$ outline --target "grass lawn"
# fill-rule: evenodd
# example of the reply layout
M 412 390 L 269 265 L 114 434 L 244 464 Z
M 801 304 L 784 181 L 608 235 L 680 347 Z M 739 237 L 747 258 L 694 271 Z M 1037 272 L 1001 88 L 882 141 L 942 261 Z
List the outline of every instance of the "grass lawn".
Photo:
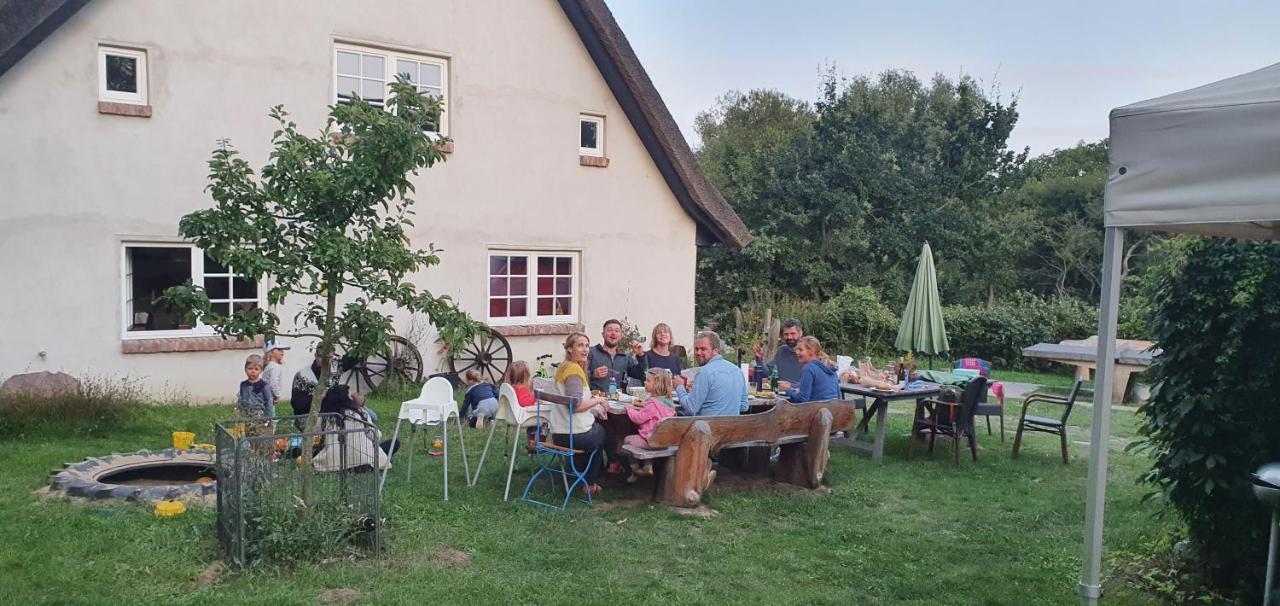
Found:
M 1087 448 L 1073 442 L 1071 464 L 1061 466 L 1054 437 L 1034 434 L 1024 441 L 1023 456 L 1015 461 L 996 436 L 981 436 L 981 462 L 953 465 L 947 452 L 905 459 L 908 415 L 890 414 L 890 441 L 883 465 L 873 464 L 865 454 L 834 446 L 824 491 L 806 492 L 725 474 L 705 499 L 719 514 L 708 519 L 681 515 L 646 502 L 647 488 L 607 484 L 602 503 L 561 513 L 501 499 L 506 461 L 500 447 L 492 450 L 477 488 L 467 489 L 460 471 L 451 478 L 451 501 L 441 501 L 439 459 L 418 455 L 411 485 L 399 464 L 388 480 L 384 512 L 389 519 L 386 557 L 357 562 L 319 562 L 291 568 L 261 567 L 205 584 L 192 579 L 216 559 L 212 511 L 191 511 L 176 519 L 159 519 L 141 507 L 111 503 L 84 506 L 63 502 L 40 503 L 32 494 L 50 470 L 93 454 L 166 446 L 172 430 L 192 430 L 209 442 L 212 422 L 230 414 L 230 407 L 154 407 L 106 434 L 69 436 L 50 433 L 5 437 L 0 444 L 0 581 L 7 603 L 235 603 L 314 604 L 324 590 L 343 588 L 358 592 L 356 603 L 401 604 L 579 603 L 974 604 L 1074 604 L 1080 566 Z M 1112 448 L 1106 542 L 1113 553 L 1134 552 L 1169 529 L 1151 516 L 1157 506 L 1139 502 L 1146 489 L 1134 483 L 1149 462 Z M 1155 604 L 1160 602 L 1114 578 L 1105 584 L 1109 604 Z M 1086 439 L 1091 410 L 1082 407 L 1073 414 L 1073 439 Z M 1116 449 L 1136 426 L 1131 414 L 1115 414 Z M 373 402 L 389 435 L 398 404 L 381 398 Z M 468 429 L 466 435 L 473 464 L 484 441 L 481 433 Z M 440 554 L 447 549 L 468 553 L 470 564 L 458 565 Z M 529 476 L 517 467 L 517 486 Z

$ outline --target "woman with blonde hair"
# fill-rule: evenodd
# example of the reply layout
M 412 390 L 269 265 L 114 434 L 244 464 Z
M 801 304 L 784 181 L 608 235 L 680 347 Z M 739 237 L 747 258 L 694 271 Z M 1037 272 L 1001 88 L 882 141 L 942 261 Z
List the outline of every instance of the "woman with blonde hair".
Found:
M 680 377 L 683 369 L 681 357 L 672 350 L 673 339 L 671 328 L 665 323 L 658 323 L 652 330 L 650 343 L 651 347 L 647 352 L 640 353 L 640 347 L 636 346 L 636 356 L 639 364 L 631 368 L 631 377 L 642 381 L 646 380 L 648 370 L 654 368 L 662 368 L 668 370 L 673 377 Z
M 801 365 L 801 379 L 799 385 L 787 390 L 786 396 L 791 401 L 797 403 L 840 399 L 839 382 L 836 376 L 834 365 L 823 349 L 819 340 L 812 336 L 805 336 L 800 338 L 795 349 L 797 359 Z
M 594 495 L 601 488 L 594 482 L 599 472 L 600 456 L 590 457 L 592 452 L 600 449 L 605 439 L 604 426 L 595 422 L 596 417 L 604 415 L 605 398 L 592 396 L 585 370 L 590 346 L 588 335 L 576 331 L 567 337 L 564 343 L 565 357 L 557 371 L 555 379 L 557 388 L 563 396 L 580 398 L 574 410 L 570 412 L 565 406 L 551 405 L 549 417 L 553 444 L 569 447 L 571 429 L 574 449 L 581 452 L 575 456 L 575 464 L 580 469 L 586 468 L 587 491 Z M 591 459 L 591 465 L 587 468 L 587 460 Z

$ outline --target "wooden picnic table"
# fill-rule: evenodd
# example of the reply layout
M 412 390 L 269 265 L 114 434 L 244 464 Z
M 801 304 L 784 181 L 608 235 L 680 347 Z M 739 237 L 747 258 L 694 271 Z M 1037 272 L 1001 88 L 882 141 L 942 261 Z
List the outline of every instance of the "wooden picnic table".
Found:
M 916 389 L 901 389 L 890 392 L 882 392 L 858 384 L 840 383 L 841 394 L 873 399 L 872 404 L 866 408 L 863 417 L 856 427 L 846 437 L 833 440 L 834 442 L 871 452 L 873 461 L 881 462 L 883 457 L 886 427 L 886 418 L 889 401 L 913 400 L 917 402 L 916 410 L 919 410 L 919 400 L 938 396 L 941 392 L 941 386 L 936 383 L 925 382 L 924 386 Z M 874 442 L 868 443 L 858 437 L 867 433 L 870 421 L 874 415 L 876 422 Z
M 1090 371 L 1096 369 L 1097 347 L 1096 336 L 1089 339 L 1056 343 L 1041 343 L 1022 349 L 1023 357 L 1042 359 L 1077 366 L 1076 378 L 1088 380 Z M 1151 342 L 1144 341 L 1118 340 L 1116 350 L 1115 381 L 1113 387 L 1112 404 L 1121 404 L 1127 391 L 1131 375 L 1144 371 L 1162 351 L 1154 348 Z

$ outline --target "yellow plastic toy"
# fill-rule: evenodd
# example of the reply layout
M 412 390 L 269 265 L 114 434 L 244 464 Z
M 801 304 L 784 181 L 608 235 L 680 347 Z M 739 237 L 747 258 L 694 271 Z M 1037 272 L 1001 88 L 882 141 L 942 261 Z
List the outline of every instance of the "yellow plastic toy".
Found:
M 196 437 L 194 433 L 182 431 L 172 432 L 173 448 L 180 450 L 186 450 L 192 448 Z
M 185 506 L 182 502 L 173 500 L 164 500 L 157 503 L 154 510 L 155 515 L 159 517 L 172 517 L 180 515 L 185 512 Z

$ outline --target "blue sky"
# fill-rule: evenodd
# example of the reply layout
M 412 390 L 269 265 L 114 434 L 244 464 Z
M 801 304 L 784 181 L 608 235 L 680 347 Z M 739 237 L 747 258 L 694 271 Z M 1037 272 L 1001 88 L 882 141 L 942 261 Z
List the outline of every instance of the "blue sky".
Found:
M 799 0 L 784 3 L 755 0 L 607 0 L 610 7 L 690 143 L 697 146 L 692 120 L 726 91 L 771 88 L 808 101 L 815 99 L 821 67 L 832 64 L 844 75 L 875 74 L 891 68 L 909 69 L 925 80 L 934 74 L 974 76 L 990 88 L 995 82 L 1006 99 L 1017 94 L 1021 118 L 1011 138 L 1012 147 L 1030 146 L 1034 155 L 1107 136 L 1107 112 L 1114 107 L 1184 89 L 1280 62 L 1280 1 L 1091 1 L 1054 2 L 936 1 L 911 3 Z

